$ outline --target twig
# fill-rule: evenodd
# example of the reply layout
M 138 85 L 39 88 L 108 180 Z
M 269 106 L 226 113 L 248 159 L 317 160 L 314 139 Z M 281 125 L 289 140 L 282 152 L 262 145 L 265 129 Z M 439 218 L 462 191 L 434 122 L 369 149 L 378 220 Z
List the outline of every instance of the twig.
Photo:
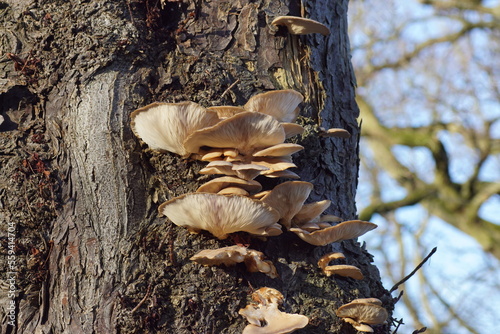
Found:
M 416 330 L 413 332 L 411 333 L 413 334 L 424 333 L 427 329 L 427 327 L 423 327 L 420 329 Z
M 224 95 L 226 95 L 240 80 L 238 79 L 233 83 L 221 94 L 220 98 L 224 97 Z
M 151 285 L 150 283 L 147 289 L 146 293 L 144 297 L 131 312 L 131 314 L 135 313 L 145 302 L 149 297 L 151 292 Z
M 397 283 L 393 286 L 389 292 L 391 293 L 404 283 L 416 273 L 425 263 L 437 250 L 437 247 L 434 247 L 431 251 L 417 266 L 412 272 Z
M 397 324 L 396 328 L 395 329 L 392 333 L 392 334 L 396 334 L 400 326 L 404 324 L 403 321 L 402 317 L 400 320 L 394 319 L 394 322 L 398 323 Z

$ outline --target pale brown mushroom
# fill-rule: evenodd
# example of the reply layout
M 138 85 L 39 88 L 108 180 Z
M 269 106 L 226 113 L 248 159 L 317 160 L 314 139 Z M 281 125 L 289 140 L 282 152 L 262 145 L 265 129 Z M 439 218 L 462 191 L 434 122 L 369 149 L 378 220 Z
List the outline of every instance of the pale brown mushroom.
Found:
M 294 228 L 288 229 L 298 235 L 301 239 L 313 245 L 320 246 L 324 246 L 328 244 L 345 240 L 356 238 L 377 227 L 376 224 L 369 222 L 356 220 L 342 222 L 337 225 L 318 230 L 313 232 L 309 232 L 300 228 Z
M 276 178 L 280 177 L 283 178 L 300 179 L 300 176 L 297 174 L 291 171 L 287 170 L 282 170 L 284 171 L 275 171 L 271 173 L 266 174 L 265 176 L 271 178 Z
M 250 195 L 249 192 L 244 189 L 237 187 L 227 187 L 217 192 L 217 194 L 224 195 L 233 195 L 248 196 Z
M 281 122 L 294 123 L 300 110 L 298 106 L 303 100 L 303 96 L 296 91 L 288 89 L 290 90 L 276 90 L 258 94 L 250 98 L 244 106 L 245 110 L 267 114 L 275 118 Z
M 223 119 L 231 117 L 239 113 L 246 111 L 245 109 L 241 107 L 231 106 L 213 106 L 206 109 L 210 111 L 215 111 L 220 119 Z
M 347 130 L 340 128 L 333 128 L 326 130 L 324 128 L 320 128 L 320 130 L 319 135 L 323 137 L 334 137 L 345 138 L 349 138 L 352 136 L 351 135 Z
M 322 24 L 314 20 L 309 19 L 300 17 L 290 16 L 277 16 L 272 22 L 272 24 L 286 26 L 290 34 L 300 35 L 314 33 L 319 33 L 326 36 L 330 34 L 329 28 Z
M 229 176 L 224 176 L 213 179 L 205 183 L 198 188 L 196 192 L 217 193 L 225 188 L 230 187 L 237 187 L 245 190 L 249 192 L 254 193 L 258 192 L 263 188 L 259 182 L 252 180 L 245 180 L 240 178 Z
M 343 253 L 337 252 L 333 252 L 331 253 L 325 254 L 324 256 L 319 259 L 317 265 L 322 269 L 324 269 L 331 261 L 339 259 L 345 259 L 345 257 Z
M 172 199 L 160 205 L 159 212 L 165 215 L 176 225 L 188 227 L 192 230 L 196 231 L 201 230 L 207 230 L 219 239 L 224 239 L 231 233 L 239 231 L 247 232 L 251 234 L 265 236 L 272 236 L 281 234 L 281 230 L 280 225 L 276 223 L 279 219 L 279 213 L 271 207 L 260 201 L 243 196 L 234 195 L 230 196 L 207 193 L 188 193 Z
M 264 114 L 252 112 L 242 112 L 219 122 L 216 125 L 195 131 L 188 136 L 184 142 L 185 149 L 190 152 L 198 152 L 202 146 L 206 146 L 214 148 L 233 148 L 238 150 L 240 154 L 245 156 L 250 155 L 258 148 L 272 146 L 278 144 L 283 143 L 285 139 L 285 131 L 279 122 L 274 118 Z
M 285 132 L 286 139 L 288 139 L 296 135 L 302 134 L 305 130 L 301 125 L 294 123 L 281 123 L 282 126 Z
M 278 306 L 283 302 L 283 296 L 279 291 L 269 288 L 261 288 L 252 294 L 252 300 L 257 301 L 259 304 L 249 304 L 244 308 L 239 310 L 239 314 L 245 317 L 250 324 L 245 327 L 242 334 L 275 334 L 290 333 L 307 325 L 309 321 L 308 317 L 297 314 L 290 314 L 279 311 Z
M 276 269 L 272 262 L 268 260 L 264 260 L 264 253 L 244 247 L 235 245 L 212 250 L 204 250 L 199 252 L 189 259 L 193 261 L 206 266 L 221 265 L 231 266 L 240 263 L 244 262 L 249 272 L 261 272 L 272 278 L 277 278 L 278 276 Z
M 138 109 L 131 113 L 131 126 L 134 133 L 146 143 L 151 149 L 163 151 L 169 151 L 180 155 L 184 157 L 189 156 L 193 151 L 186 150 L 183 144 L 184 141 L 189 135 L 197 130 L 215 125 L 219 120 L 216 113 L 212 111 L 208 111 L 204 108 L 193 102 L 183 102 L 179 103 L 154 103 Z
M 323 271 L 328 277 L 332 275 L 338 275 L 340 276 L 353 278 L 357 280 L 360 280 L 364 278 L 364 276 L 359 268 L 355 266 L 351 265 L 334 265 L 330 266 L 326 266 L 323 270 Z
M 242 164 L 234 163 L 226 161 L 219 160 L 210 162 L 207 166 L 199 171 L 200 174 L 206 174 L 210 175 L 215 174 L 222 174 L 230 176 L 233 175 L 246 180 L 251 180 L 258 176 L 261 172 L 267 170 L 267 168 L 263 166 L 258 165 L 246 164 Z
M 301 209 L 303 205 L 313 188 L 311 183 L 303 181 L 288 181 L 278 185 L 268 194 L 261 199 L 261 201 L 268 204 L 280 213 L 280 223 L 288 229 L 291 227 L 291 220 Z
M 274 157 L 287 156 L 297 152 L 303 149 L 304 149 L 304 147 L 300 145 L 291 143 L 285 143 L 281 144 L 278 144 L 258 151 L 251 154 L 255 157 Z
M 365 324 L 371 325 L 382 324 L 388 319 L 388 313 L 386 309 L 379 305 L 379 303 L 368 303 L 366 298 L 361 300 L 355 300 L 350 303 L 343 305 L 336 310 L 336 315 L 354 326 L 358 330 L 368 332 L 373 332 L 373 329 Z
M 320 215 L 331 205 L 331 201 L 327 200 L 322 200 L 324 201 L 320 201 L 307 204 L 304 204 L 298 213 L 293 217 L 292 222 L 293 224 L 301 228 L 304 223 L 315 222 L 316 224 L 316 220 L 319 220 Z

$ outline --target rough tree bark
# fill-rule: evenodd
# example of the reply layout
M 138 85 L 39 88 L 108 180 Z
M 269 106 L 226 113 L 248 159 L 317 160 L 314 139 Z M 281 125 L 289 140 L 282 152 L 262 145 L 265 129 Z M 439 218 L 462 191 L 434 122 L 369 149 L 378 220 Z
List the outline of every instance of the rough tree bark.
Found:
M 157 0 L 114 1 L 10 0 L 0 2 L 2 39 L 0 91 L 5 122 L 0 127 L 1 150 L 0 206 L 3 231 L 10 222 L 16 224 L 17 287 L 16 308 L 16 327 L 8 326 L 9 317 L 4 317 L 2 333 L 240 333 L 247 322 L 236 312 L 246 305 L 251 287 L 273 286 L 285 295 L 285 310 L 310 316 L 310 325 L 296 333 L 352 333 L 356 331 L 336 318 L 335 309 L 357 297 L 378 297 L 390 311 L 394 301 L 381 284 L 379 274 L 368 252 L 353 240 L 325 247 L 312 247 L 288 232 L 266 241 L 251 239 L 252 247 L 264 252 L 276 265 L 281 277 L 273 280 L 259 273 L 252 275 L 239 266 L 231 268 L 201 267 L 188 260 L 196 251 L 232 243 L 216 240 L 208 234 L 191 235 L 183 228 L 172 225 L 156 215 L 159 202 L 196 189 L 206 178 L 197 173 L 204 163 L 186 160 L 174 155 L 152 153 L 133 136 L 129 124 L 130 112 L 153 101 L 177 102 L 188 100 L 204 105 L 242 105 L 251 95 L 264 90 L 294 88 L 307 98 L 300 121 L 308 131 L 296 141 L 307 148 L 293 159 L 302 178 L 316 185 L 310 200 L 332 199 L 331 213 L 347 219 L 356 218 L 355 199 L 358 164 L 358 109 L 354 101 L 354 84 L 346 25 L 347 0 L 295 1 L 167 1 L 161 9 Z M 315 264 L 319 257 L 333 249 L 345 252 L 351 264 L 358 265 L 367 277 L 362 281 L 321 275 Z M 308 16 L 330 26 L 332 35 L 291 36 L 269 24 L 276 15 Z M 318 126 L 346 128 L 353 135 L 349 140 L 319 138 Z M 2 235 L 2 266 L 6 265 L 8 239 Z M 7 315 L 8 287 L 1 294 L 3 312 Z M 389 333 L 389 324 L 375 327 L 376 333 Z M 269 188 L 277 181 L 266 181 Z

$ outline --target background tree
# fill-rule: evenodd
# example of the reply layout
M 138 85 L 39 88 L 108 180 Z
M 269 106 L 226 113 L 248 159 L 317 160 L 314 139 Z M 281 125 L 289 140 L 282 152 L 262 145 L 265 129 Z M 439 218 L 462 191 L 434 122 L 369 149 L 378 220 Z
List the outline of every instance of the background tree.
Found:
M 207 179 L 197 174 L 204 163 L 182 159 L 172 154 L 157 154 L 140 145 L 128 126 L 130 112 L 153 101 L 175 102 L 189 100 L 206 106 L 227 104 L 240 105 L 256 92 L 291 87 L 306 96 L 301 121 L 308 131 L 297 141 L 307 149 L 295 158 L 301 178 L 316 184 L 311 200 L 330 198 L 334 203 L 329 212 L 347 219 L 356 217 L 354 198 L 356 194 L 359 132 L 347 33 L 347 1 L 319 1 L 288 4 L 280 1 L 233 2 L 161 1 L 117 1 L 11 0 L 0 2 L 3 58 L 0 93 L 5 121 L 1 126 L 2 166 L 0 199 L 3 229 L 10 221 L 16 224 L 16 254 L 18 258 L 16 328 L 9 326 L 6 317 L 2 326 L 4 333 L 239 333 L 247 322 L 236 312 L 245 305 L 251 289 L 269 285 L 285 294 L 285 310 L 309 315 L 311 322 L 303 333 L 354 333 L 352 327 L 339 321 L 334 312 L 337 307 L 357 297 L 379 297 L 390 311 L 394 300 L 383 287 L 368 251 L 352 240 L 330 247 L 310 247 L 290 233 L 265 242 L 252 238 L 251 246 L 264 252 L 277 266 L 281 279 L 272 280 L 261 274 L 248 274 L 241 268 L 202 268 L 188 260 L 198 250 L 230 244 L 205 234 L 191 236 L 186 230 L 167 223 L 157 215 L 157 205 L 167 199 L 194 190 Z M 344 251 L 368 278 L 357 283 L 350 279 L 327 278 L 320 274 L 315 264 L 319 256 L 333 249 Z M 328 37 L 316 36 L 296 37 L 269 25 L 272 18 L 283 14 L 306 15 L 328 25 L 333 33 Z M 353 136 L 346 140 L 318 137 L 318 126 L 346 128 Z M 4 313 L 8 298 L 5 286 L 1 298 Z M 389 333 L 389 324 L 377 327 L 376 333 Z M 2 236 L 5 249 L 9 240 Z M 7 264 L 4 252 L 2 267 Z M 264 181 L 269 188 L 274 182 Z
M 500 223 L 499 219 L 500 183 L 499 121 L 500 117 L 500 73 L 496 64 L 500 51 L 498 40 L 500 7 L 498 1 L 439 1 L 422 2 L 374 1 L 354 1 L 350 8 L 350 24 L 354 65 L 359 86 L 357 98 L 361 112 L 363 138 L 361 143 L 362 168 L 359 199 L 362 209 L 359 217 L 381 222 L 380 239 L 369 246 L 380 248 L 375 259 L 383 259 L 384 275 L 395 282 L 414 268 L 431 248 L 438 245 L 438 252 L 415 280 L 405 287 L 405 320 L 416 327 L 427 326 L 430 333 L 486 333 L 493 330 L 487 323 L 498 317 L 498 305 L 483 301 L 500 294 L 500 287 L 494 278 L 500 274 Z M 482 246 L 483 252 L 464 236 L 469 236 Z M 482 315 L 478 318 L 470 318 L 470 312 Z

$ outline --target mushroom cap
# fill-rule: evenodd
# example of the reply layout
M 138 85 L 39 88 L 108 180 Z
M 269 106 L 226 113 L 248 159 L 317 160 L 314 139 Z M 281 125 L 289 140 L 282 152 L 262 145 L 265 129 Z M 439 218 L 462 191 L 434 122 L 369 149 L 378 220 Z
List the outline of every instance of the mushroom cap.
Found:
M 215 106 L 207 108 L 207 110 L 216 112 L 219 118 L 222 119 L 228 118 L 233 116 L 239 113 L 246 111 L 245 109 L 241 107 L 231 106 Z
M 298 213 L 293 217 L 292 221 L 294 225 L 300 226 L 305 223 L 317 220 L 322 213 L 331 205 L 331 201 L 327 200 L 322 200 L 324 201 L 320 201 L 307 204 L 304 204 Z
M 303 181 L 288 181 L 278 185 L 269 193 L 262 198 L 261 201 L 268 204 L 280 213 L 280 223 L 286 227 L 287 229 L 291 227 L 291 220 L 300 210 L 313 188 L 311 183 Z
M 184 142 L 184 145 L 187 151 L 195 153 L 199 151 L 201 146 L 207 146 L 215 148 L 234 148 L 244 155 L 250 155 L 254 152 L 256 148 L 271 146 L 282 143 L 285 139 L 285 131 L 278 121 L 272 117 L 264 114 L 249 112 L 242 112 L 219 122 L 216 125 L 195 131 L 188 136 Z
M 249 192 L 244 189 L 237 187 L 227 187 L 217 192 L 217 194 L 226 195 L 232 195 L 249 196 Z
M 258 157 L 253 159 L 251 163 L 261 166 L 266 167 L 266 170 L 261 171 L 261 175 L 271 174 L 275 172 L 282 171 L 291 168 L 298 167 L 293 163 L 291 161 L 291 156 L 283 156 L 281 157 Z
M 247 197 L 235 195 L 229 196 L 207 193 L 188 193 L 170 200 L 160 205 L 159 212 L 166 215 L 175 225 L 189 227 L 196 230 L 207 230 L 219 239 L 225 239 L 229 233 L 242 231 L 257 235 L 269 236 L 279 235 L 281 231 L 278 224 L 276 223 L 279 219 L 279 213 L 271 207 L 260 201 L 252 199 Z
M 350 318 L 342 318 L 345 322 L 349 323 L 357 330 L 363 332 L 370 332 L 370 333 L 374 332 L 373 328 L 368 325 L 359 323 L 354 320 Z
M 345 259 L 345 255 L 343 253 L 337 252 L 333 252 L 326 254 L 319 259 L 317 265 L 322 269 L 324 269 L 331 261 L 339 259 Z
M 323 270 L 324 273 L 328 276 L 335 275 L 339 275 L 345 277 L 349 277 L 353 278 L 357 280 L 360 280 L 364 278 L 364 276 L 359 268 L 355 266 L 349 265 L 334 265 L 332 266 L 326 266 Z
M 252 180 L 245 180 L 240 178 L 229 176 L 224 176 L 213 179 L 205 183 L 198 188 L 197 191 L 198 192 L 217 193 L 225 188 L 232 187 L 237 187 L 245 190 L 249 192 L 258 192 L 263 188 L 259 182 Z
M 374 324 L 381 324 L 385 322 L 388 317 L 388 313 L 384 307 L 375 304 L 365 303 L 349 303 L 344 305 L 343 305 L 337 309 L 336 314 L 338 317 L 345 318 L 349 318 L 359 323 Z
M 313 245 L 320 246 L 324 246 L 330 243 L 356 238 L 377 227 L 376 224 L 369 222 L 356 220 L 342 222 L 336 225 L 312 232 L 305 231 L 299 228 L 291 228 L 289 230 L 295 233 L 303 240 Z
M 197 130 L 215 125 L 219 120 L 215 112 L 209 111 L 197 104 L 192 102 L 183 102 L 179 103 L 154 103 L 136 110 L 130 114 L 132 131 L 140 138 L 152 149 L 169 151 L 184 156 L 194 153 L 186 149 L 183 145 L 184 140 L 193 132 Z
M 320 33 L 326 36 L 330 34 L 329 28 L 322 24 L 316 21 L 309 19 L 300 17 L 290 16 L 277 16 L 272 22 L 272 24 L 277 25 L 282 25 L 286 26 L 290 34 L 294 34 L 298 35 L 314 33 Z
M 275 90 L 255 95 L 248 100 L 244 107 L 244 109 L 249 111 L 258 112 L 272 116 L 281 122 L 287 122 L 291 123 L 295 122 L 299 112 L 298 106 L 303 100 L 303 95 L 296 91 L 288 89 L 289 90 Z
M 251 318 L 257 319 L 257 321 L 265 322 L 266 326 L 263 327 L 256 325 L 249 320 L 250 324 L 245 327 L 242 334 L 279 334 L 290 333 L 307 325 L 309 321 L 308 317 L 298 314 L 290 314 L 279 311 L 277 304 L 272 304 L 266 307 L 256 307 L 249 305 L 244 309 L 240 309 L 239 313 L 248 319 Z
M 303 149 L 304 149 L 304 147 L 300 145 L 291 143 L 281 143 L 283 144 L 278 144 L 258 151 L 251 154 L 255 157 L 274 157 L 287 156 L 297 152 Z
M 282 127 L 283 126 L 285 133 L 286 139 L 288 139 L 296 135 L 301 134 L 305 131 L 305 128 L 298 124 L 294 123 L 281 123 Z
M 235 245 L 233 246 L 225 247 L 217 249 L 209 249 L 203 250 L 192 256 L 190 260 L 202 265 L 209 266 L 218 265 L 222 265 L 231 266 L 244 261 L 244 257 L 247 253 L 247 248 L 242 246 Z
M 278 276 L 276 269 L 272 262 L 264 259 L 264 253 L 244 247 L 235 245 L 212 250 L 202 250 L 189 259 L 195 262 L 206 266 L 221 265 L 231 266 L 239 263 L 244 262 L 249 272 L 261 272 L 272 278 L 277 278 Z
M 261 172 L 267 170 L 267 168 L 263 166 L 252 164 L 244 164 L 234 163 L 227 161 L 218 160 L 211 162 L 204 168 L 199 171 L 200 174 L 215 174 L 234 175 L 239 178 L 247 180 L 251 180 L 258 176 Z
M 349 138 L 352 136 L 351 135 L 347 130 L 340 128 L 331 128 L 327 130 L 321 128 L 320 136 L 325 137 L 334 137 L 345 138 Z
M 245 317 L 251 323 L 246 326 L 242 333 L 245 334 L 273 334 L 290 333 L 297 329 L 305 327 L 310 320 L 305 316 L 297 314 L 289 314 L 279 311 L 278 307 L 283 301 L 283 296 L 278 290 L 266 287 L 259 289 L 252 294 L 252 299 L 260 304 L 254 305 L 250 304 L 244 308 L 239 310 L 239 314 Z M 265 323 L 265 326 L 260 326 Z
M 277 177 L 296 179 L 300 179 L 300 176 L 293 172 L 288 170 L 285 170 L 281 171 L 275 171 L 271 173 L 267 174 L 265 174 L 266 177 L 273 178 L 279 178 Z

